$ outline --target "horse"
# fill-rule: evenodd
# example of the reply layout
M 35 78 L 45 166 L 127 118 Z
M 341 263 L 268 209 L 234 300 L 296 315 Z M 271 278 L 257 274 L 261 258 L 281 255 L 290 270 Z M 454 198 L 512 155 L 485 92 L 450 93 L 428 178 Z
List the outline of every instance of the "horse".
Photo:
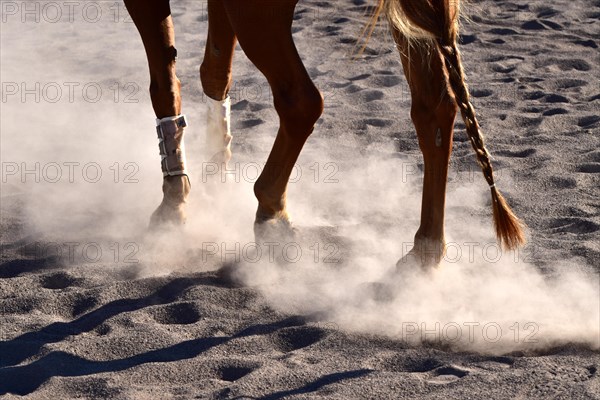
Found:
M 444 223 L 446 188 L 456 114 L 460 111 L 469 138 L 486 181 L 490 187 L 495 231 L 498 240 L 505 249 L 514 250 L 525 243 L 523 224 L 513 212 L 495 184 L 492 165 L 470 97 L 458 44 L 459 0 L 375 0 L 372 17 L 366 24 L 363 33 L 368 41 L 381 16 L 387 18 L 411 93 L 411 119 L 415 127 L 424 162 L 424 172 L 420 224 L 414 238 L 414 248 L 401 260 L 411 259 L 421 266 L 438 265 L 445 252 Z M 323 110 L 324 100 L 308 73 L 295 46 L 291 29 L 297 0 L 207 0 L 208 32 L 204 56 L 199 72 L 202 88 L 207 99 L 207 147 L 214 160 L 225 165 L 231 159 L 230 102 L 228 94 L 232 80 L 232 58 L 238 41 L 247 57 L 266 78 L 273 94 L 274 107 L 279 118 L 279 129 L 265 166 L 253 187 L 258 203 L 254 227 L 256 234 L 273 230 L 293 230 L 286 206 L 286 189 L 292 169 Z M 180 82 L 176 74 L 177 53 L 169 0 L 125 0 L 126 7 L 141 37 L 147 57 L 150 75 L 150 97 L 155 114 L 163 175 L 163 200 L 151 217 L 151 227 L 167 223 L 181 224 L 185 222 L 185 205 L 190 192 L 190 184 L 185 164 L 183 137 L 187 122 L 181 111 Z

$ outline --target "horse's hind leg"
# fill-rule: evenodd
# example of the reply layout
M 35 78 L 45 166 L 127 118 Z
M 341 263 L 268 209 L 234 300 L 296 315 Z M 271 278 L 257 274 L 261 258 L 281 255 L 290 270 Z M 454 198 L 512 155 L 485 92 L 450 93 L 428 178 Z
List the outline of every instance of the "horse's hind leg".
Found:
M 207 110 L 207 132 L 206 151 L 212 161 L 226 164 L 231 157 L 230 143 L 232 138 L 230 131 L 229 115 L 230 111 L 230 101 L 228 94 L 231 83 L 231 66 L 236 43 L 236 38 L 221 0 L 208 0 L 208 32 L 204 58 L 200 68 L 200 76 L 203 89 L 206 96 Z
M 313 130 L 314 125 L 323 111 L 323 98 L 311 80 L 302 62 L 293 42 L 291 28 L 296 0 L 246 0 L 242 1 L 230 0 L 223 0 L 231 24 L 246 55 L 266 77 L 272 89 L 274 100 L 274 105 L 280 120 L 280 125 L 276 139 L 264 169 L 255 184 L 254 190 L 259 202 L 255 226 L 261 231 L 261 226 L 268 226 L 272 222 L 282 222 L 287 226 L 288 218 L 286 207 L 286 191 L 288 180 L 294 165 L 305 142 Z
M 414 246 L 409 254 L 398 262 L 398 267 L 402 268 L 403 262 L 414 261 L 423 266 L 437 265 L 444 254 L 445 247 L 444 232 L 444 220 L 446 185 L 453 138 L 453 129 L 457 108 L 447 85 L 446 73 L 442 57 L 435 45 L 426 41 L 416 41 L 410 46 L 400 32 L 394 30 L 394 37 L 399 49 L 405 74 L 410 87 L 412 100 L 411 117 L 415 126 L 421 151 L 424 159 L 424 176 L 420 227 L 415 235 Z
M 174 32 L 170 9 L 169 0 L 125 0 L 125 4 L 141 36 L 147 56 L 150 74 L 150 92 L 152 104 L 158 121 L 157 131 L 160 139 L 161 165 L 164 174 L 163 189 L 164 196 L 161 204 L 152 216 L 151 225 L 157 225 L 167 222 L 179 224 L 185 221 L 184 206 L 190 190 L 189 181 L 186 174 L 183 147 L 183 132 L 185 125 L 185 118 L 180 116 L 181 110 L 180 83 L 176 75 L 175 68 L 176 52 L 174 38 Z

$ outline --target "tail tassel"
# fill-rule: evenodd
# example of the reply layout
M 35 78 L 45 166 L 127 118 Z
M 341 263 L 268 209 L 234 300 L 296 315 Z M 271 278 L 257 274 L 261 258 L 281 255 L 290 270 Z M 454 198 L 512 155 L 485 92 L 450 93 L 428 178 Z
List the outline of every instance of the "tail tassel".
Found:
M 496 234 L 503 248 L 510 250 L 514 250 L 524 245 L 526 241 L 523 229 L 523 224 L 513 212 L 502 195 L 494 185 L 491 189 L 493 214 L 494 223 Z

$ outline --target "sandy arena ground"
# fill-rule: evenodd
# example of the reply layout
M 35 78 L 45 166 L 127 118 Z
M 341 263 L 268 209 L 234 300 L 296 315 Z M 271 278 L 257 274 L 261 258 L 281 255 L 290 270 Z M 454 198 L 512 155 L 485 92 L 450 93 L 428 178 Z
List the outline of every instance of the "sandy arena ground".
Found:
M 161 199 L 161 176 L 146 62 L 141 41 L 121 2 L 1 1 L 1 122 L 0 397 L 43 399 L 248 399 L 317 398 L 340 399 L 600 399 L 600 327 L 600 1 L 588 0 L 519 2 L 474 0 L 465 6 L 461 45 L 473 98 L 503 193 L 528 227 L 528 246 L 514 254 L 500 251 L 493 236 L 489 193 L 461 123 L 457 121 L 448 192 L 446 226 L 448 253 L 440 268 L 427 274 L 409 272 L 387 281 L 387 295 L 374 297 L 371 283 L 383 279 L 409 247 L 419 223 L 422 161 L 410 115 L 410 97 L 397 53 L 382 21 L 362 57 L 353 57 L 353 47 L 373 3 L 367 0 L 299 1 L 293 28 L 297 46 L 311 76 L 325 96 L 325 111 L 297 164 L 289 190 L 289 207 L 299 232 L 296 241 L 279 243 L 257 255 L 252 226 L 256 203 L 251 187 L 270 149 L 278 124 L 267 82 L 238 48 L 234 62 L 232 122 L 234 155 L 230 172 L 216 174 L 203 151 L 206 102 L 197 79 L 208 27 L 205 1 L 180 0 L 172 2 L 179 56 L 178 73 L 183 85 L 183 109 L 190 121 L 186 139 L 193 191 L 186 228 L 180 232 L 147 232 L 148 218 Z

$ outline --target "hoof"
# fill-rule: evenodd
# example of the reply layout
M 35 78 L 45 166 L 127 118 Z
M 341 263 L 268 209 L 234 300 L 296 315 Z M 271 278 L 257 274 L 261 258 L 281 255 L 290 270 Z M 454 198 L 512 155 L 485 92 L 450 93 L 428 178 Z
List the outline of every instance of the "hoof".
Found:
M 185 224 L 186 218 L 185 207 L 190 191 L 190 184 L 187 176 L 182 175 L 180 176 L 169 176 L 164 178 L 163 185 L 163 199 L 161 203 L 151 216 L 149 225 L 151 229 L 167 225 L 180 226 Z
M 296 240 L 296 231 L 287 213 L 283 211 L 271 216 L 266 216 L 258 210 L 257 213 L 254 225 L 255 242 L 261 244 L 268 242 L 290 242 Z
M 281 213 L 276 216 L 266 219 L 261 218 L 257 215 L 254 225 L 255 242 L 259 247 L 264 261 L 273 262 L 281 266 L 289 265 L 290 261 L 286 259 L 282 251 L 286 244 L 295 243 L 297 239 L 297 231 L 293 226 L 287 214 Z
M 425 238 L 415 239 L 415 245 L 409 252 L 396 263 L 396 272 L 402 272 L 408 269 L 420 269 L 423 271 L 430 271 L 437 268 L 440 264 L 445 254 L 445 244 L 444 240 L 434 240 Z
M 184 205 L 175 206 L 163 202 L 159 206 L 153 213 L 150 219 L 149 228 L 152 229 L 159 228 L 167 226 L 181 226 L 185 224 L 186 220 Z
M 384 285 L 388 285 L 392 281 L 396 287 L 401 287 L 414 278 L 420 276 L 427 276 L 433 273 L 440 266 L 439 258 L 411 250 L 411 251 L 399 260 L 396 264 L 385 276 L 380 282 L 384 282 Z
M 420 269 L 424 271 L 427 271 L 438 267 L 440 262 L 440 258 L 433 255 L 420 253 L 412 250 L 399 260 L 396 264 L 396 269 L 399 273 L 407 269 Z

